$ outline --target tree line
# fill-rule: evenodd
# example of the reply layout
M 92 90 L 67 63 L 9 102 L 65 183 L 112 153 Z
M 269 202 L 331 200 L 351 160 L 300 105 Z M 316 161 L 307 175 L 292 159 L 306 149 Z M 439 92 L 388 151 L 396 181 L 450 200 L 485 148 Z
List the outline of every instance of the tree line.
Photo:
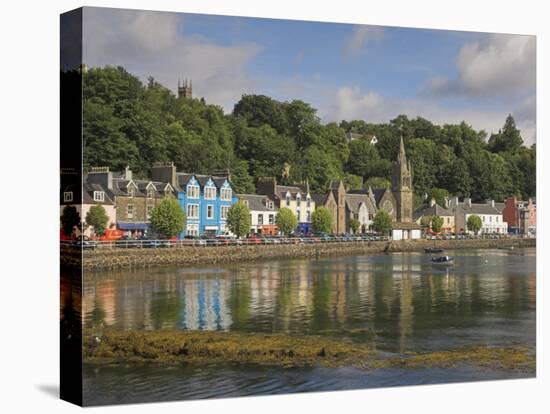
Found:
M 173 161 L 179 170 L 204 174 L 230 169 L 235 190 L 240 193 L 254 193 L 256 177 L 275 176 L 284 184 L 308 181 L 313 192 L 326 191 L 329 181 L 342 178 L 350 189 L 390 186 L 392 163 L 396 158 L 401 135 L 404 140 L 408 158 L 412 165 L 416 205 L 427 194 L 434 194 L 439 199 L 449 194 L 481 201 L 490 198 L 500 201 L 512 194 L 524 198 L 536 196 L 536 146 L 526 147 L 512 116 L 503 114 L 503 128 L 497 133 L 489 135 L 484 131 L 476 130 L 466 123 L 437 125 L 421 117 L 411 119 L 402 114 L 386 123 L 370 123 L 360 120 L 322 123 L 314 106 L 299 100 L 283 102 L 261 95 L 243 95 L 230 114 L 224 114 L 222 107 L 209 104 L 202 99 L 179 99 L 167 88 L 151 78 L 145 84 L 121 67 L 92 68 L 83 74 L 83 104 L 84 166 L 108 166 L 119 170 L 130 164 L 137 177 L 148 177 L 153 163 Z M 347 133 L 360 134 L 361 138 L 348 141 Z M 372 146 L 368 138 L 374 134 L 379 142 Z

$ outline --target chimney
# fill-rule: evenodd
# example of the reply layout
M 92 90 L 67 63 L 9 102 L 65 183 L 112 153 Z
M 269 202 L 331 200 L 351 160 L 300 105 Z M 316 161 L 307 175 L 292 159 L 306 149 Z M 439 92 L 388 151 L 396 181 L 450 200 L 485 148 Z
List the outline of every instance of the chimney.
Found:
M 471 198 L 464 198 L 464 201 L 463 201 L 465 205 L 468 205 L 466 206 L 471 207 Z
M 433 198 L 431 198 L 430 201 L 430 207 L 433 207 L 436 203 L 435 199 Z
M 162 163 L 156 164 L 152 167 L 152 171 L 151 173 L 153 181 L 167 182 L 173 187 L 177 186 L 177 181 L 176 168 L 173 162 L 168 163 Z
M 87 182 L 91 184 L 97 184 L 101 185 L 105 189 L 113 189 L 112 182 L 113 177 L 111 172 L 109 171 L 109 167 L 92 167 L 90 171 L 87 176 Z
M 132 176 L 133 176 L 132 172 L 129 166 L 126 166 L 124 173 L 124 179 L 127 180 L 132 180 Z
M 495 203 L 494 199 L 488 199 L 487 202 L 487 204 L 491 206 L 491 207 L 495 207 Z
M 445 203 L 444 207 L 446 208 L 449 208 L 450 206 L 450 201 L 449 197 L 444 197 L 444 205 Z

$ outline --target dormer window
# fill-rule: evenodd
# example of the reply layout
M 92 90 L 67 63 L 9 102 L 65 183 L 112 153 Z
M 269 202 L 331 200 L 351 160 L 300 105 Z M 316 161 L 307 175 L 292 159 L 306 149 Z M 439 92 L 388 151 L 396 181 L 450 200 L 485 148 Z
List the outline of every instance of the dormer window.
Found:
M 301 204 L 301 195 L 298 193 L 296 196 L 296 204 L 298 208 Z
M 308 194 L 306 199 L 307 201 L 307 206 L 308 208 L 311 207 L 311 198 L 309 194 Z
M 187 187 L 187 197 L 190 198 L 195 199 L 199 198 L 200 193 L 200 189 L 198 185 L 190 184 Z
M 274 209 L 274 202 L 272 201 L 268 201 L 267 203 L 267 207 L 270 209 Z
M 135 196 L 135 189 L 132 187 L 128 187 L 128 195 L 131 199 L 132 198 Z
M 287 193 L 286 198 L 286 206 L 289 207 L 290 205 L 291 197 L 289 193 Z
M 216 198 L 216 187 L 212 186 L 206 186 L 204 190 L 204 198 L 212 200 Z
M 68 192 L 64 192 L 64 202 L 72 202 L 73 200 L 73 192 L 71 191 L 66 191 Z
M 242 200 L 243 204 L 247 207 L 249 207 L 249 201 L 247 200 Z
M 225 187 L 221 189 L 220 193 L 220 197 L 221 199 L 226 201 L 230 201 L 232 197 L 232 192 L 231 188 Z
M 154 189 L 152 188 L 148 188 L 147 191 L 147 198 L 153 198 L 154 196 Z
M 99 202 L 104 202 L 105 198 L 105 194 L 104 191 L 94 191 L 93 196 L 94 201 Z

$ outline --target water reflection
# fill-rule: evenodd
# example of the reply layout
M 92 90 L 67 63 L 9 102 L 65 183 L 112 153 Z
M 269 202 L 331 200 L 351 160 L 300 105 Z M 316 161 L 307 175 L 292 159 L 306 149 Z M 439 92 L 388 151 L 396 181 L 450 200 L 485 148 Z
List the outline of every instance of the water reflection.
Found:
M 534 347 L 535 329 L 535 262 L 534 249 L 526 249 L 512 253 L 495 250 L 454 252 L 456 263 L 453 268 L 438 268 L 431 265 L 426 255 L 414 253 L 399 253 L 391 255 L 343 257 L 320 260 L 287 260 L 229 265 L 221 267 L 142 270 L 133 272 L 91 274 L 85 282 L 82 305 L 87 327 L 100 331 L 106 327 L 124 330 L 139 329 L 151 330 L 168 328 L 214 330 L 235 330 L 253 332 L 281 332 L 348 336 L 355 340 L 371 342 L 375 347 L 401 351 L 440 348 L 444 346 L 483 342 L 499 344 L 515 341 L 528 342 Z

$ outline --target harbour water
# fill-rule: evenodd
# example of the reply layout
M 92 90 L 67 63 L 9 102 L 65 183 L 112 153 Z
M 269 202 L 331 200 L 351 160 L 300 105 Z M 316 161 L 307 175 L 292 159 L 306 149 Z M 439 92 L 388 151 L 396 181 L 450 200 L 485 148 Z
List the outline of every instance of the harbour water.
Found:
M 82 295 L 82 311 L 85 327 L 100 334 L 103 329 L 135 330 L 179 329 L 326 335 L 365 343 L 381 352 L 392 354 L 446 350 L 467 346 L 526 346 L 535 353 L 535 313 L 536 283 L 535 248 L 509 250 L 463 250 L 446 253 L 456 257 L 453 267 L 440 267 L 430 264 L 430 256 L 423 253 L 400 253 L 363 256 L 350 256 L 313 260 L 283 260 L 213 266 L 144 269 L 120 272 L 86 273 Z M 84 365 L 84 399 L 86 404 L 101 404 L 349 389 L 448 382 L 533 377 L 535 372 L 509 372 L 460 366 L 450 369 L 385 369 L 366 371 L 351 367 L 329 368 L 281 368 L 250 366 L 192 366 L 170 367 L 133 365 L 115 366 Z

